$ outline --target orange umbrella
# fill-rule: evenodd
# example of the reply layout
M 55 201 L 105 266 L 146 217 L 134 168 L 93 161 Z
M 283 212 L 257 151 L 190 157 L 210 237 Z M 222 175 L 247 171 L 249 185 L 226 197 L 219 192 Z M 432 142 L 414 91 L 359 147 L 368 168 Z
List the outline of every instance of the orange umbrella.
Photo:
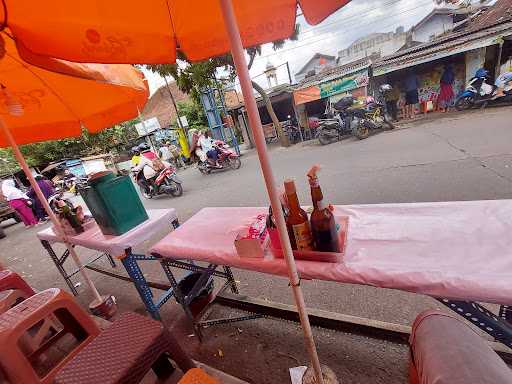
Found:
M 227 30 L 218 0 L 150 0 L 143 3 L 135 0 L 81 1 L 56 0 L 48 1 L 26 0 L 1 0 L 5 8 L 0 7 L 0 18 L 9 26 L 20 45 L 34 53 L 79 62 L 124 63 L 167 63 L 175 61 L 177 48 L 183 52 L 189 60 L 202 60 L 231 51 Z M 299 4 L 307 21 L 312 24 L 319 23 L 334 11 L 346 4 L 349 0 L 240 0 L 232 1 L 244 48 L 289 37 L 293 33 L 296 19 L 297 4 Z
M 149 92 L 140 72 L 129 65 L 79 64 L 44 58 L 40 58 L 40 63 L 67 75 L 47 71 L 26 63 L 20 59 L 14 43 L 8 34 L 5 30 L 0 36 L 0 81 L 0 133 L 0 147 L 11 146 L 16 157 L 40 200 L 44 206 L 57 231 L 66 241 L 66 236 L 34 179 L 17 145 L 41 141 L 76 136 L 80 136 L 83 126 L 91 132 L 96 132 L 117 123 L 136 117 L 138 110 L 142 108 L 147 100 Z M 66 242 L 66 245 L 99 305 L 102 299 L 94 285 L 86 273 L 73 247 Z
M 11 28 L 20 50 L 26 54 L 46 56 L 81 62 L 126 63 L 164 63 L 175 62 L 176 50 L 180 50 L 189 60 L 198 61 L 231 51 L 239 78 L 265 182 L 277 223 L 289 272 L 290 282 L 304 331 L 306 343 L 318 383 L 323 384 L 320 366 L 308 319 L 299 279 L 289 240 L 267 151 L 257 107 L 255 101 L 243 48 L 286 38 L 292 35 L 295 24 L 297 5 L 301 7 L 304 17 L 312 24 L 318 23 L 351 0 L 204 0 L 200 1 L 182 0 L 149 0 L 143 3 L 135 0 L 85 0 L 81 1 L 55 0 L 44 2 L 37 0 L 1 0 L 4 6 L 3 13 L 3 22 Z

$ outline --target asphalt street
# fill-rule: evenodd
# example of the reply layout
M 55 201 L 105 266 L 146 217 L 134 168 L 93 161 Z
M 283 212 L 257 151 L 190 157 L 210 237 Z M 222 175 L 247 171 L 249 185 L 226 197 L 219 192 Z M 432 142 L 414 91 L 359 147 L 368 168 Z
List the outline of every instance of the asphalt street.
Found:
M 302 204 L 311 203 L 305 174 L 312 164 L 321 164 L 320 182 L 326 199 L 334 204 L 446 201 L 512 198 L 512 140 L 511 107 L 459 114 L 455 113 L 405 124 L 399 129 L 380 133 L 362 141 L 352 139 L 322 147 L 316 142 L 296 145 L 286 149 L 277 147 L 271 148 L 271 157 L 276 181 L 280 183 L 287 177 L 295 178 Z M 299 326 L 266 319 L 206 329 L 207 340 L 201 344 L 193 337 L 180 308 L 170 302 L 163 312 L 164 320 L 180 334 L 193 357 L 254 383 L 288 383 L 288 367 L 304 364 L 307 360 Z M 204 176 L 194 166 L 179 172 L 184 184 L 184 195 L 179 198 L 160 197 L 143 202 L 147 208 L 175 208 L 182 223 L 202 208 L 208 206 L 267 206 L 268 200 L 256 153 L 249 150 L 242 158 L 242 168 Z M 407 347 L 338 332 L 315 329 L 321 359 L 335 370 L 345 383 L 405 383 L 407 379 Z M 409 325 L 421 310 L 439 306 L 432 298 L 397 291 L 305 280 L 302 284 L 307 305 L 315 308 Z M 35 237 L 36 229 L 25 230 L 22 226 L 4 222 L 7 238 L 0 241 L 0 260 L 23 275 L 39 290 L 51 286 L 65 287 L 61 278 Z M 286 303 L 293 303 L 286 279 L 235 270 L 235 277 L 243 294 Z M 128 284 L 93 273 L 94 280 L 101 291 L 115 295 L 122 310 L 145 311 L 134 289 Z M 164 279 L 159 267 L 149 266 L 145 272 L 150 279 Z M 85 305 L 90 298 L 82 283 L 80 299 Z M 227 309 L 219 309 L 218 314 L 226 314 Z

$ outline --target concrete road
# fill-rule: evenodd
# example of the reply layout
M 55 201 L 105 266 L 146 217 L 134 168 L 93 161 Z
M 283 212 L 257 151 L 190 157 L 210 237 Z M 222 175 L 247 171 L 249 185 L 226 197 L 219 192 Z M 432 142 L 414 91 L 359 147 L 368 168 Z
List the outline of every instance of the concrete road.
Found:
M 296 145 L 288 149 L 272 148 L 271 155 L 277 181 L 281 183 L 287 177 L 295 177 L 302 204 L 310 204 L 305 174 L 312 164 L 318 163 L 323 166 L 320 178 L 325 198 L 333 204 L 403 202 L 512 198 L 512 126 L 510 122 L 511 107 L 424 119 L 403 125 L 403 129 L 381 133 L 362 141 L 351 139 L 324 147 L 317 144 Z M 181 335 L 190 353 L 198 359 L 254 383 L 288 383 L 287 368 L 306 363 L 299 326 L 267 319 L 211 328 L 206 331 L 207 339 L 202 345 L 195 340 L 185 322 L 180 308 L 172 303 L 163 311 L 165 320 Z M 184 183 L 184 195 L 179 198 L 157 198 L 144 202 L 147 208 L 175 207 L 182 223 L 204 206 L 256 206 L 269 205 L 256 154 L 250 151 L 242 159 L 242 167 L 236 171 L 229 171 L 206 176 L 193 167 L 180 172 Z M 407 375 L 407 347 L 326 330 L 315 330 L 321 358 L 347 383 L 405 383 Z M 438 306 L 431 298 L 396 291 L 313 281 L 302 284 L 308 306 L 353 315 L 409 325 L 420 310 Z M 0 241 L 1 260 L 25 275 L 32 284 L 40 289 L 50 286 L 65 287 L 56 270 L 41 249 L 34 235 L 35 230 L 25 230 L 20 224 L 6 227 L 8 237 Z M 249 295 L 292 304 L 291 292 L 285 279 L 240 271 L 234 271 L 242 292 Z M 116 295 L 122 309 L 144 311 L 132 286 L 94 274 L 94 279 L 101 291 Z M 148 266 L 145 272 L 151 279 L 163 279 L 161 271 L 156 266 Z M 80 299 L 85 305 L 90 298 L 82 284 Z M 227 309 L 218 309 L 216 313 L 226 315 Z

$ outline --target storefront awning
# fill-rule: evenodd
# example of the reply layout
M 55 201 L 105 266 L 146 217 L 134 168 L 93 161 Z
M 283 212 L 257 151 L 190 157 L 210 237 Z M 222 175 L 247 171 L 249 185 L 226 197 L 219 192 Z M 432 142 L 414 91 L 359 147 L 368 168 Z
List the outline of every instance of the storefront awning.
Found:
M 445 38 L 438 41 L 428 43 L 415 47 L 403 52 L 386 57 L 373 65 L 373 76 L 380 76 L 395 71 L 439 59 L 475 49 L 490 46 L 499 43 L 500 39 L 508 35 L 512 35 L 512 23 L 509 22 L 498 26 L 474 33 L 456 35 L 451 38 Z
M 293 92 L 294 100 L 295 104 L 297 105 L 306 103 L 338 94 L 347 92 L 360 87 L 367 86 L 369 81 L 368 70 L 366 69 L 361 71 L 336 79 L 301 89 L 298 89 Z

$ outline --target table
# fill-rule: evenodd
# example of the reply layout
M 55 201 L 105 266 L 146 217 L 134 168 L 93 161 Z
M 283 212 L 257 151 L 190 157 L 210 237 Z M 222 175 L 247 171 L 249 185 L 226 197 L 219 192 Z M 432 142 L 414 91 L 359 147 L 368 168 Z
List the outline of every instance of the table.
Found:
M 84 268 L 103 257 L 107 258 L 112 267 L 116 266 L 113 256 L 120 259 L 129 276 L 134 284 L 148 312 L 156 319 L 160 319 L 159 308 L 174 295 L 172 290 L 164 292 L 162 296 L 155 301 L 150 288 L 137 261 L 146 260 L 159 261 L 153 256 L 133 253 L 132 249 L 148 240 L 163 227 L 177 228 L 179 224 L 175 209 L 161 209 L 157 210 L 148 210 L 149 219 L 120 236 L 104 235 L 96 223 L 87 228 L 85 232 L 78 235 L 67 237 L 72 246 L 78 246 L 102 252 L 95 256 L 84 264 Z M 68 249 L 59 257 L 51 245 L 55 243 L 63 243 L 62 239 L 56 235 L 51 227 L 37 233 L 38 238 L 51 257 L 72 293 L 76 296 L 78 293 L 71 279 L 80 270 L 76 269 L 70 273 L 65 270 L 64 265 L 69 255 Z
M 503 318 L 512 302 L 512 238 L 512 200 L 336 206 L 335 216 L 349 216 L 347 244 L 343 260 L 338 263 L 323 263 L 297 260 L 297 268 L 301 279 L 315 279 L 396 289 L 432 296 L 507 346 L 512 347 L 512 327 Z M 188 260 L 208 262 L 210 271 L 220 266 L 226 266 L 283 276 L 288 275 L 284 260 L 275 258 L 268 251 L 263 259 L 239 258 L 232 242 L 239 230 L 249 225 L 257 214 L 266 212 L 267 208 L 205 208 L 151 248 L 150 252 L 169 265 L 182 264 Z M 494 315 L 476 302 L 501 303 L 500 316 Z

